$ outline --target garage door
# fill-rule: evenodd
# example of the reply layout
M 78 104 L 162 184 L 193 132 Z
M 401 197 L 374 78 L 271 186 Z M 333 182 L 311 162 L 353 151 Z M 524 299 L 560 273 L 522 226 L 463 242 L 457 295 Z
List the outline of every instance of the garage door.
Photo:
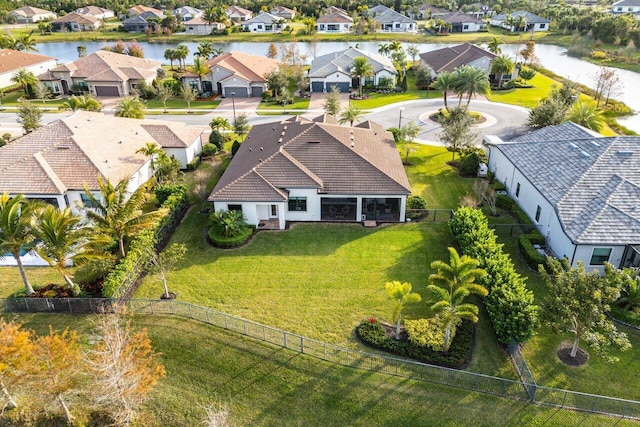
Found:
M 311 90 L 312 92 L 321 93 L 324 91 L 324 82 L 317 82 L 317 81 L 311 83 Z
M 248 90 L 246 87 L 225 87 L 224 89 L 226 98 L 227 97 L 231 97 L 232 95 L 230 94 L 235 93 L 235 97 L 239 98 L 240 97 L 249 97 Z
M 263 93 L 263 88 L 261 87 L 253 87 L 251 88 L 252 92 L 252 97 L 261 97 Z
M 336 86 L 341 93 L 349 93 L 350 91 L 350 84 L 347 82 L 336 82 L 334 83 L 327 83 L 327 92 L 331 91 L 331 87 Z
M 118 87 L 114 86 L 95 86 L 96 95 L 99 96 L 120 96 L 119 89 Z

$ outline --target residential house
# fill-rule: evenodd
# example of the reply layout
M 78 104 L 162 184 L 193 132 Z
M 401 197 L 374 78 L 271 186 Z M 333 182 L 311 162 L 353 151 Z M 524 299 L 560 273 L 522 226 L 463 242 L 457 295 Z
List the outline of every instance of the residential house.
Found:
M 410 17 L 414 19 L 424 20 L 429 19 L 436 19 L 441 16 L 447 14 L 451 13 L 452 11 L 445 8 L 435 6 L 431 4 L 422 4 L 409 12 Z
M 550 21 L 547 19 L 526 11 L 517 11 L 510 14 L 501 14 L 491 17 L 490 22 L 491 25 L 506 29 L 511 32 L 520 31 L 531 31 L 536 32 L 549 30 Z M 518 19 L 522 16 L 526 25 L 522 28 L 517 28 L 511 20 Z
M 451 72 L 460 67 L 466 65 L 473 66 L 482 70 L 489 74 L 491 67 L 491 62 L 498 56 L 471 43 L 464 43 L 464 44 L 438 49 L 420 54 L 420 59 L 433 70 L 433 78 L 444 71 Z M 505 81 L 511 79 L 511 76 L 502 76 Z
M 314 59 L 311 64 L 308 74 L 311 91 L 316 93 L 329 92 L 334 85 L 341 93 L 349 93 L 352 87 L 359 87 L 358 79 L 351 76 L 351 68 L 356 57 L 365 57 L 372 66 L 374 75 L 365 77 L 364 82 L 365 86 L 378 86 L 383 84 L 385 79 L 393 87 L 397 74 L 397 72 L 391 60 L 384 56 L 359 49 L 351 47 L 345 50 L 320 56 Z
M 15 19 L 18 24 L 33 23 L 43 21 L 47 21 L 52 20 L 57 18 L 57 15 L 53 12 L 35 7 L 29 6 L 25 6 L 12 10 L 7 14 Z
M 231 51 L 210 59 L 207 63 L 211 70 L 210 74 L 203 78 L 201 92 L 213 92 L 225 97 L 233 96 L 238 98 L 259 97 L 267 90 L 265 75 L 276 70 L 280 64 L 278 60 L 236 51 Z M 198 84 L 197 76 L 191 75 L 184 75 L 183 80 L 189 83 Z
M 229 19 L 234 23 L 240 23 L 245 22 L 249 20 L 253 17 L 253 12 L 238 6 L 231 6 L 226 9 L 226 14 Z
M 370 17 L 378 24 L 378 28 L 383 32 L 413 32 L 417 31 L 417 24 L 414 20 L 383 5 L 377 5 L 366 10 L 365 14 Z
M 147 12 L 159 17 L 160 16 L 164 17 L 164 13 L 160 10 L 152 7 L 141 5 L 137 5 L 128 9 L 127 12 L 126 17 L 131 17 L 142 14 Z
M 185 29 L 185 34 L 193 34 L 206 35 L 210 34 L 214 31 L 224 30 L 226 27 L 224 24 L 216 22 L 207 22 L 202 16 L 198 16 L 184 23 Z
M 82 14 L 75 12 L 71 12 L 51 22 L 51 28 L 53 32 L 75 32 L 94 31 L 101 27 L 102 23 L 100 19 L 88 14 Z
M 443 15 L 439 17 L 443 22 L 450 25 L 448 31 L 453 33 L 468 32 L 475 32 L 485 30 L 487 25 L 486 21 L 476 18 L 476 16 L 458 11 L 449 14 Z
M 274 6 L 269 12 L 270 14 L 286 20 L 291 20 L 295 17 L 296 11 L 283 6 Z
M 282 31 L 284 24 L 284 19 L 278 17 L 266 12 L 262 12 L 250 20 L 249 20 L 242 23 L 242 27 L 243 31 L 254 32 L 272 32 L 276 33 Z
M 407 199 L 411 189 L 392 134 L 379 125 L 368 121 L 353 127 L 339 126 L 334 117 L 324 116 L 312 121 L 296 116 L 278 123 L 261 124 L 253 127 L 209 197 L 216 210 L 237 210 L 242 212 L 248 222 L 261 228 L 266 225 L 283 230 L 287 222 L 302 221 L 327 221 L 350 222 L 368 221 L 385 222 L 404 222 Z
M 323 33 L 349 33 L 353 26 L 354 22 L 353 20 L 344 9 L 339 8 L 332 6 L 327 8 L 324 14 L 319 17 L 316 22 L 316 31 Z
M 115 183 L 126 177 L 131 177 L 128 190 L 132 192 L 149 180 L 153 174 L 149 158 L 137 151 L 150 142 L 160 145 L 169 155 L 174 155 L 186 168 L 186 161 L 201 152 L 203 129 L 189 127 L 180 123 L 151 120 L 140 120 L 117 117 L 94 112 L 77 111 L 70 116 L 50 123 L 0 148 L 0 192 L 7 192 L 11 195 L 24 194 L 27 198 L 42 200 L 61 208 L 70 207 L 75 210 L 87 203 L 84 186 L 95 192 L 99 191 L 98 178 L 108 179 Z
M 36 76 L 56 66 L 56 62 L 55 58 L 39 54 L 8 49 L 0 49 L 0 88 L 4 88 L 14 84 L 11 80 L 12 76 L 17 72 L 22 69 L 32 72 Z
M 493 16 L 495 13 L 491 8 L 491 7 L 485 4 L 481 3 L 471 3 L 473 4 L 463 6 L 461 10 L 468 14 L 472 15 L 479 19 Z
M 103 20 L 109 19 L 115 17 L 115 12 L 111 10 L 104 8 L 92 5 L 76 9 L 75 12 L 81 14 L 86 15 L 90 15 L 98 19 Z
M 54 94 L 68 94 L 72 91 L 85 91 L 95 96 L 128 96 L 139 83 L 143 82 L 151 84 L 162 64 L 158 61 L 130 56 L 107 51 L 100 50 L 67 64 L 57 66 L 38 76 L 39 80 L 51 87 Z
M 610 12 L 615 15 L 625 14 L 626 13 L 633 14 L 636 18 L 640 19 L 640 0 L 620 0 L 612 4 Z
M 555 255 L 560 258 L 567 258 L 574 267 L 581 261 L 587 269 L 603 271 L 604 261 L 619 267 L 640 267 L 640 138 L 628 136 L 605 137 L 569 122 L 561 125 L 548 127 L 506 143 L 494 136 L 484 137 L 489 156 L 489 168 L 500 182 L 504 183 L 509 194 L 532 220 Z
M 180 21 L 186 22 L 198 17 L 200 17 L 205 13 L 201 10 L 190 6 L 183 6 L 178 8 L 177 8 L 172 11 L 173 15 Z
M 126 19 L 122 23 L 125 31 L 128 32 L 138 33 L 150 31 L 154 31 L 158 27 L 158 22 L 166 17 L 161 11 L 159 15 L 155 12 L 150 11 L 146 11 Z

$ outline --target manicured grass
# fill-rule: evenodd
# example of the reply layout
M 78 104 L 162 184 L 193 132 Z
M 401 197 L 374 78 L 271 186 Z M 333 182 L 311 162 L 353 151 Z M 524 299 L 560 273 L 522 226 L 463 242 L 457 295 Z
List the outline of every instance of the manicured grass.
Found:
M 284 108 L 282 104 L 274 102 L 262 102 L 258 105 L 257 112 L 271 111 L 282 112 L 292 110 L 307 110 L 309 106 L 310 98 L 296 97 L 295 96 L 293 104 L 287 104 Z
M 16 107 L 20 105 L 20 100 L 22 97 L 37 107 L 42 108 L 53 108 L 57 110 L 66 100 L 66 98 L 47 99 L 43 101 L 42 99 L 30 99 L 25 95 L 24 91 L 20 89 L 21 90 L 17 90 L 5 93 L 2 98 L 2 107 L 6 108 L 9 107 Z
M 387 94 L 373 93 L 369 93 L 369 98 L 360 100 L 350 100 L 351 104 L 363 110 L 371 109 L 384 106 L 398 102 L 418 100 L 421 99 L 427 99 L 427 91 L 414 90 L 401 93 L 393 93 Z M 442 97 L 442 93 L 431 90 L 428 93 L 428 98 L 431 99 Z
M 596 426 L 614 424 L 621 426 L 633 425 L 626 421 L 543 407 L 463 390 L 334 365 L 252 340 L 193 321 L 168 317 L 134 317 L 134 326 L 147 328 L 155 350 L 162 353 L 161 360 L 167 369 L 167 376 L 160 381 L 152 393 L 152 399 L 145 404 L 139 422 L 145 426 L 178 427 L 200 425 L 204 414 L 203 407 L 219 400 L 230 406 L 232 425 L 293 426 L 305 425 L 330 426 L 383 426 L 400 425 L 423 426 L 445 426 L 474 425 L 478 426 L 567 425 Z M 89 331 L 89 321 L 81 316 L 55 315 L 22 315 L 19 319 L 39 333 L 47 333 L 49 323 L 60 329 L 69 326 L 85 333 Z M 77 401 L 70 408 L 83 419 L 89 402 Z
M 191 103 L 191 109 L 194 110 L 202 109 L 211 110 L 217 108 L 221 101 L 219 100 L 196 100 Z M 188 106 L 186 102 L 181 99 L 173 98 L 167 101 L 166 105 L 167 109 L 182 109 L 187 110 Z M 153 99 L 145 101 L 148 109 L 164 109 L 162 102 L 156 99 Z
M 23 282 L 18 267 L 0 267 L 0 298 L 4 298 L 24 288 Z M 59 273 L 54 269 L 50 267 L 25 267 L 26 273 L 31 285 L 36 288 L 51 283 L 57 283 L 62 284 L 64 281 Z
M 523 107 L 532 108 L 536 106 L 540 100 L 548 96 L 553 86 L 560 86 L 560 83 L 539 72 L 528 82 L 534 87 L 530 88 L 522 88 L 497 91 L 493 91 L 486 97 L 491 101 L 523 106 Z

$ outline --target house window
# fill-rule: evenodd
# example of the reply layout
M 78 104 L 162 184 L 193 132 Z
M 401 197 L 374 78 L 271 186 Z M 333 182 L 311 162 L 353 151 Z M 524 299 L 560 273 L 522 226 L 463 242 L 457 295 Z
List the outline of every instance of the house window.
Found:
M 238 204 L 229 204 L 228 206 L 228 210 L 231 211 L 235 211 L 242 212 L 242 205 Z
M 517 186 L 515 194 L 516 197 L 519 197 L 521 187 L 520 183 L 517 183 Z
M 94 207 L 92 201 L 91 203 L 91 199 L 84 193 L 80 194 L 81 200 L 84 206 L 88 208 L 92 208 Z
M 366 76 L 364 81 L 365 87 L 370 87 L 374 85 L 375 77 L 373 76 Z
M 535 221 L 538 222 L 539 222 L 540 217 L 541 213 L 541 208 L 538 204 L 535 217 Z
M 610 255 L 613 249 L 609 248 L 594 248 L 592 254 L 591 260 L 590 261 L 590 265 L 604 265 L 605 262 L 609 261 Z
M 540 27 L 538 28 L 543 29 L 546 27 L 546 24 L 540 24 Z
M 307 198 L 305 197 L 289 197 L 288 204 L 288 210 L 291 211 L 307 211 Z
M 271 205 L 271 216 L 273 217 L 277 217 L 277 205 Z
M 468 30 L 469 29 L 469 25 L 465 25 L 467 24 L 463 25 L 463 30 Z

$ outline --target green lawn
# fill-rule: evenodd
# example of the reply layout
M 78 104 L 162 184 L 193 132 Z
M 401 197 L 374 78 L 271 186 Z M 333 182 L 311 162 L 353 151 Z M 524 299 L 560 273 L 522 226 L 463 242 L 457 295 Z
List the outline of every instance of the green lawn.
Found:
M 19 106 L 21 98 L 25 98 L 34 105 L 38 107 L 47 108 L 52 108 L 57 110 L 66 100 L 66 98 L 47 99 L 43 101 L 42 99 L 28 99 L 25 94 L 23 90 L 15 90 L 10 92 L 4 93 L 2 97 L 2 107 L 6 108 L 11 107 L 15 107 Z
M 273 102 L 261 102 L 258 106 L 257 111 L 258 113 L 267 111 L 268 112 L 277 112 L 279 113 L 292 110 L 307 110 L 309 106 L 310 98 L 299 97 L 295 97 L 293 103 L 287 104 L 285 108 L 281 103 Z
M 211 110 L 217 108 L 221 101 L 219 100 L 196 100 L 191 103 L 191 110 L 197 110 L 202 109 Z M 187 110 L 188 106 L 186 102 L 181 99 L 173 98 L 168 100 L 166 104 L 167 109 L 182 109 Z M 152 99 L 145 101 L 148 109 L 163 109 L 163 103 L 156 99 Z

